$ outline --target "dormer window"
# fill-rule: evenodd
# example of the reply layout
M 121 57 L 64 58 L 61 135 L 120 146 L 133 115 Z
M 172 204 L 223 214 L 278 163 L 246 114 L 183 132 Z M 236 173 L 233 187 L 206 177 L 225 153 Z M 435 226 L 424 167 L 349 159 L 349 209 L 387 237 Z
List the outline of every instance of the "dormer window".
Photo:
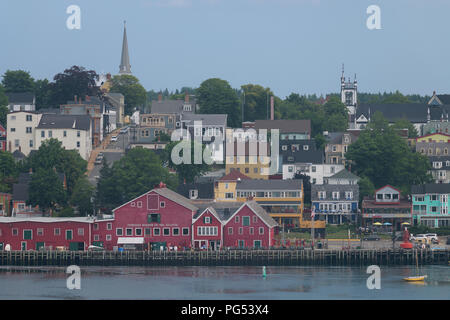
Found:
M 190 105 L 185 104 L 183 107 L 183 111 L 192 111 L 192 106 Z

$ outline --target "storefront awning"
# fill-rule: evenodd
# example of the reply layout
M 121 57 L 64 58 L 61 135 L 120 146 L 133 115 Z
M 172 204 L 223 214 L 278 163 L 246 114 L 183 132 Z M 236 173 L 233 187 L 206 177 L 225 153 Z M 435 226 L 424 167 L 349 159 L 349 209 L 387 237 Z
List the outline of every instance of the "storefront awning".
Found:
M 142 237 L 119 237 L 117 243 L 120 244 L 144 244 L 144 238 Z

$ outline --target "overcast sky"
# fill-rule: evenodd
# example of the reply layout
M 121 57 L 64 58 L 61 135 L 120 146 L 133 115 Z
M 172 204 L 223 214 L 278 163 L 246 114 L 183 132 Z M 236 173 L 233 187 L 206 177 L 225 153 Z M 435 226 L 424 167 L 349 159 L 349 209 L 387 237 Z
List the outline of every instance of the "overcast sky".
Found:
M 371 92 L 399 90 L 405 94 L 416 93 L 431 95 L 434 89 L 439 93 L 450 93 L 450 44 L 448 40 L 450 28 L 450 1 L 445 0 L 201 0 L 20 0 L 0 0 L 0 75 L 7 70 L 25 69 L 36 79 L 47 78 L 51 80 L 55 74 L 73 65 L 80 65 L 97 72 L 117 74 L 120 61 L 124 20 L 126 20 L 132 73 L 137 76 L 147 90 L 178 89 L 184 86 L 196 87 L 207 78 L 217 77 L 227 80 L 235 89 L 248 82 L 269 87 L 279 96 L 283 98 L 293 92 L 304 94 L 338 92 L 341 67 L 344 62 L 346 77 L 357 75 L 360 91 Z M 78 5 L 81 10 L 81 30 L 69 30 L 66 26 L 67 15 L 66 10 L 69 5 Z M 369 16 L 366 12 L 367 6 L 375 4 L 381 8 L 381 30 L 369 30 L 365 24 Z

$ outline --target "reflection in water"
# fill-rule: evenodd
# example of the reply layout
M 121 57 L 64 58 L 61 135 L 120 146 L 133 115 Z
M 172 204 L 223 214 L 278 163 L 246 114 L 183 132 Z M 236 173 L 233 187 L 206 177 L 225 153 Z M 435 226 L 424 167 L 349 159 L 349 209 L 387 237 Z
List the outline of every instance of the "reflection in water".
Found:
M 424 283 L 407 283 L 401 279 L 415 273 L 415 266 L 389 267 L 381 267 L 381 290 L 369 290 L 366 286 L 367 278 L 371 275 L 366 273 L 366 268 L 354 267 L 266 267 L 267 277 L 262 277 L 262 267 L 248 267 L 81 267 L 81 290 L 67 290 L 66 285 L 67 275 L 63 267 L 0 267 L 0 299 L 212 299 L 260 299 L 264 300 L 283 299 L 448 299 L 449 273 L 449 266 L 423 266 L 422 271 L 429 276 Z

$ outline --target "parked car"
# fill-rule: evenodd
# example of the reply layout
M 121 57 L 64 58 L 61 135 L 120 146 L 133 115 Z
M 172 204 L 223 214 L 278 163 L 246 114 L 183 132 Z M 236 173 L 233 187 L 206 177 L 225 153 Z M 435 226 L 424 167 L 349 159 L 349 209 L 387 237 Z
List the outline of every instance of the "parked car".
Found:
M 438 237 L 436 233 L 427 233 L 429 234 L 425 234 L 425 235 L 432 243 L 437 244 L 439 243 L 439 241 Z
M 411 240 L 418 242 L 426 242 L 424 243 L 428 242 L 428 237 L 424 234 L 419 234 L 415 236 L 412 233 L 410 239 Z
M 379 241 L 381 239 L 378 235 L 374 234 L 372 235 L 370 235 L 364 236 L 363 240 L 366 241 Z
M 101 158 L 97 157 L 94 163 L 94 164 L 98 165 L 96 164 L 102 164 L 103 160 L 103 158 Z
M 111 137 L 111 142 L 116 142 L 118 140 L 118 136 L 116 135 Z
M 129 129 L 128 126 L 123 128 L 120 130 L 120 133 L 125 134 L 123 133 L 127 133 Z

